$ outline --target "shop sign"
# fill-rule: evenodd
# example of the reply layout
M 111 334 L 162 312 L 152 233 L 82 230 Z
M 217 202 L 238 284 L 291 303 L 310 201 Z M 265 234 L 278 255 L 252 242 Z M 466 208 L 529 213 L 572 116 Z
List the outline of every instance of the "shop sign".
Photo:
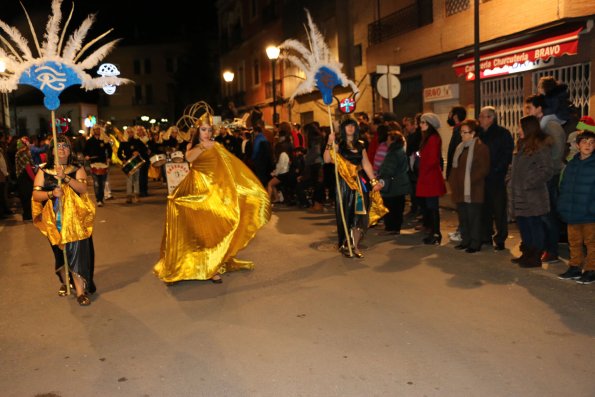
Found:
M 480 77 L 484 78 L 497 76 L 525 71 L 548 65 L 546 62 L 553 58 L 560 57 L 564 55 L 575 55 L 578 50 L 578 38 L 582 27 L 567 33 L 551 37 L 519 46 L 482 55 L 480 58 Z M 466 80 L 473 80 L 475 76 L 474 57 L 468 57 L 458 61 L 453 64 L 457 76 L 465 76 Z
M 439 86 L 425 88 L 423 91 L 423 96 L 424 102 L 432 102 L 459 98 L 459 84 L 448 84 Z

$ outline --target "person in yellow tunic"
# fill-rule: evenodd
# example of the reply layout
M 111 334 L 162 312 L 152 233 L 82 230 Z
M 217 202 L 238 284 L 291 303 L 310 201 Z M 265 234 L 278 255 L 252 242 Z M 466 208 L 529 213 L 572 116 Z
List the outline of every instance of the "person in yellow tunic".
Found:
M 54 142 L 51 144 L 47 163 L 41 166 L 35 177 L 32 198 L 32 209 L 34 225 L 47 237 L 51 245 L 55 259 L 55 271 L 62 284 L 58 292 L 59 296 L 66 296 L 67 292 L 66 282 L 73 284 L 76 290 L 77 302 L 82 306 L 88 306 L 91 302 L 87 293 L 94 293 L 96 289 L 93 279 L 94 265 L 94 250 L 92 238 L 93 225 L 95 214 L 95 206 L 86 193 L 87 192 L 86 173 L 84 168 L 74 163 L 71 151 L 71 145 L 67 137 L 62 135 L 57 137 L 57 162 L 54 156 Z M 64 269 L 65 260 L 64 249 L 69 269 L 70 280 L 66 279 Z
M 154 267 L 154 274 L 168 284 L 184 280 L 210 280 L 215 283 L 222 283 L 221 274 L 229 271 L 253 268 L 253 263 L 236 259 L 237 252 L 246 246 L 258 230 L 268 222 L 271 212 L 270 202 L 267 193 L 260 182 L 248 167 L 221 145 L 211 140 L 213 130 L 208 114 L 198 121 L 199 125 L 192 137 L 185 154 L 191 170 L 168 198 L 167 210 L 159 261 Z

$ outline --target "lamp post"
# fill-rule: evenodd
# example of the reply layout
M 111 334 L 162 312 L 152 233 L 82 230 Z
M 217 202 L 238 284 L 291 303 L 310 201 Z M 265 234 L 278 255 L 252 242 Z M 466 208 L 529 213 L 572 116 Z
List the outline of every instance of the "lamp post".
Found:
M 267 56 L 271 62 L 272 74 L 272 85 L 273 107 L 273 123 L 274 125 L 278 124 L 279 120 L 279 116 L 276 110 L 276 83 L 275 70 L 276 62 L 280 54 L 280 49 L 277 47 L 272 45 L 266 48 L 266 52 Z
M 234 73 L 230 70 L 225 70 L 222 75 L 224 80 L 226 84 L 225 95 L 226 97 L 230 97 L 232 95 L 230 87 L 234 79 Z

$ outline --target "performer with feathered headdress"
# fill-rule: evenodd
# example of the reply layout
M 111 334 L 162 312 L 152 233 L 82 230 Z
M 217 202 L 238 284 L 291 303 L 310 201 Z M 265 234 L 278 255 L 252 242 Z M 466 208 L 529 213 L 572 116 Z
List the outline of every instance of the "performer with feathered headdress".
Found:
M 92 239 L 93 224 L 95 215 L 95 206 L 87 195 L 86 170 L 74 161 L 69 140 L 66 136 L 60 134 L 57 138 L 57 155 L 55 159 L 52 140 L 48 162 L 41 165 L 35 177 L 32 199 L 33 219 L 35 226 L 49 239 L 55 258 L 55 270 L 62 284 L 58 292 L 59 296 L 66 296 L 68 291 L 67 283 L 74 282 L 78 302 L 82 307 L 91 303 L 86 293 L 95 293 L 95 286 L 93 281 L 94 251 Z M 71 281 L 67 280 L 64 273 L 65 264 L 64 249 L 70 270 Z
M 253 268 L 253 263 L 236 259 L 236 254 L 248 244 L 258 230 L 268 222 L 271 213 L 268 195 L 258 180 L 246 165 L 218 143 L 212 140 L 213 129 L 210 106 L 205 104 L 195 109 L 204 113 L 200 118 L 196 118 L 193 124 L 197 127 L 184 155 L 190 164 L 190 172 L 168 198 L 167 210 L 159 261 L 154 268 L 154 272 L 163 282 L 170 283 L 185 280 L 210 280 L 215 283 L 222 283 L 220 275 L 228 271 Z
M 347 257 L 363 257 L 358 246 L 368 226 L 376 223 L 388 210 L 384 207 L 380 193 L 381 186 L 378 180 L 374 178 L 373 170 L 363 145 L 359 140 L 359 128 L 355 120 L 349 119 L 341 123 L 341 137 L 337 146 L 330 109 L 333 99 L 333 89 L 338 85 L 345 87 L 350 86 L 356 96 L 358 92 L 357 86 L 341 72 L 342 64 L 332 59 L 330 51 L 321 33 L 314 24 L 310 15 L 306 10 L 308 26 L 306 27 L 309 49 L 297 40 L 288 39 L 279 46 L 284 52 L 283 57 L 301 69 L 306 77 L 291 96 L 290 101 L 298 95 L 310 92 L 316 88 L 321 92 L 323 101 L 327 108 L 331 130 L 324 155 L 325 163 L 335 163 L 336 195 L 336 213 L 340 251 Z

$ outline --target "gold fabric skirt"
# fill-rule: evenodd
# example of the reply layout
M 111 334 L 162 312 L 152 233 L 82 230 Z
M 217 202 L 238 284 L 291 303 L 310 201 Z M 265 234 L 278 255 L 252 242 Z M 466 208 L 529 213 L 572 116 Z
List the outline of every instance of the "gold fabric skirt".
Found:
M 245 164 L 220 145 L 216 143 L 213 148 L 201 154 L 190 166 L 190 172 L 168 198 L 167 209 L 159 260 L 154 267 L 154 273 L 165 282 L 173 282 L 192 279 L 205 280 L 228 271 L 253 268 L 253 262 L 235 259 L 237 252 L 246 246 L 260 228 L 270 220 L 271 210 L 268 195 L 257 178 Z
M 57 223 L 57 216 L 53 204 L 54 200 L 48 200 L 43 203 L 38 202 L 32 199 L 32 211 L 34 224 L 49 240 L 52 245 L 57 245 L 63 248 L 64 244 L 89 238 L 92 234 L 95 215 L 95 206 L 86 193 L 78 195 L 70 186 L 63 184 L 62 187 L 64 193 L 62 207 L 63 208 L 62 225 L 61 231 L 58 230 Z

